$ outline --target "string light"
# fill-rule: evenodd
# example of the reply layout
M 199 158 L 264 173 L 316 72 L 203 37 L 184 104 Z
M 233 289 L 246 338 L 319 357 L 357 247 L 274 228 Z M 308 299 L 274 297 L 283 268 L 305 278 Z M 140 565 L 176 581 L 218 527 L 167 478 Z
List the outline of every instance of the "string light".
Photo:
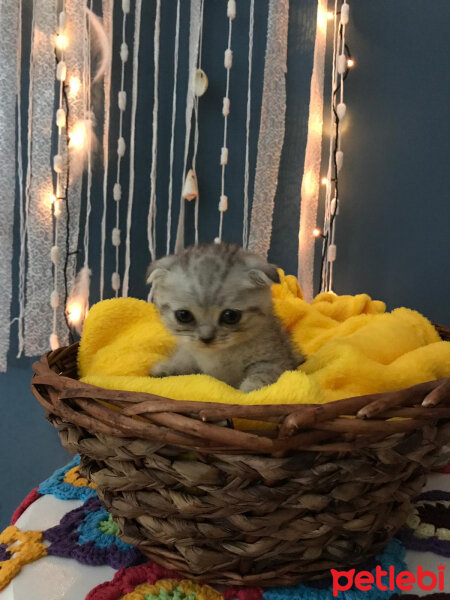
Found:
M 77 122 L 73 127 L 71 132 L 69 133 L 70 147 L 78 150 L 83 148 L 85 144 L 86 140 L 86 124 L 83 122 Z
M 70 92 L 72 95 L 76 95 L 79 91 L 81 86 L 81 82 L 79 78 L 73 75 L 70 79 L 69 84 L 69 88 Z
M 332 11 L 328 11 L 327 14 L 327 18 L 329 21 L 333 20 L 334 16 L 334 13 Z
M 68 40 L 66 35 L 59 33 L 56 36 L 55 45 L 58 50 L 62 51 L 66 50 L 66 49 L 68 45 Z
M 342 137 L 341 123 L 346 114 L 346 105 L 344 101 L 344 82 L 350 70 L 355 64 L 346 42 L 346 26 L 349 20 L 349 5 L 347 0 L 335 0 L 333 47 L 333 59 L 331 105 L 330 147 L 325 204 L 325 212 L 323 233 L 317 228 L 312 232 L 316 238 L 323 237 L 321 265 L 321 274 L 320 291 L 332 292 L 333 278 L 333 266 L 336 259 L 337 249 L 335 242 L 335 236 L 336 216 L 339 211 L 339 204 L 340 200 L 338 175 L 343 165 L 344 159 L 344 154 L 341 148 Z M 340 11 L 338 11 L 338 2 L 340 2 Z M 340 14 L 339 20 L 335 17 Z
M 65 149 L 64 145 L 67 134 L 67 115 L 63 105 L 64 88 L 67 72 L 65 60 L 65 53 L 68 43 L 68 39 L 64 32 L 66 21 L 65 2 L 63 0 L 62 9 L 58 16 L 58 30 L 55 41 L 55 47 L 60 52 L 56 52 L 57 63 L 56 70 L 56 78 L 59 83 L 59 102 L 55 120 L 58 132 L 57 154 L 53 158 L 53 166 L 56 176 L 56 194 L 51 194 L 49 199 L 53 210 L 53 244 L 50 255 L 50 259 L 53 266 L 53 290 L 50 296 L 50 303 L 53 312 L 52 331 L 49 340 L 51 349 L 56 350 L 59 346 L 57 331 L 57 322 L 58 308 L 60 304 L 59 297 L 59 279 L 58 275 L 59 251 L 58 242 L 61 212 L 61 204 L 60 199 L 63 195 L 64 186 L 62 177 L 65 168 L 68 174 L 68 164 L 65 164 L 63 154 Z M 67 193 L 67 185 L 64 193 Z
M 82 319 L 83 313 L 83 309 L 81 305 L 76 301 L 72 303 L 68 303 L 66 310 L 67 316 L 69 321 L 71 325 L 75 326 L 79 325 Z
M 327 185 L 328 181 L 327 177 L 323 177 L 321 180 L 322 185 Z

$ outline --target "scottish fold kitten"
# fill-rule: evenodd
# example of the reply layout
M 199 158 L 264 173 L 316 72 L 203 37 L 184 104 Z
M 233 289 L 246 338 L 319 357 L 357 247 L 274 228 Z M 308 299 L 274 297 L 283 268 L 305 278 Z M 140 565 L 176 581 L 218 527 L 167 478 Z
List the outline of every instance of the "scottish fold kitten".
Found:
M 166 327 L 178 339 L 178 347 L 172 356 L 152 367 L 150 375 L 157 377 L 182 374 L 204 373 L 212 376 L 246 392 L 252 391 L 275 382 L 284 371 L 296 369 L 304 359 L 291 345 L 288 335 L 273 312 L 271 290 L 271 284 L 279 282 L 278 269 L 258 256 L 236 245 L 223 243 L 198 245 L 189 248 L 180 254 L 168 256 L 156 261 L 149 268 L 147 281 L 153 285 L 153 300 Z

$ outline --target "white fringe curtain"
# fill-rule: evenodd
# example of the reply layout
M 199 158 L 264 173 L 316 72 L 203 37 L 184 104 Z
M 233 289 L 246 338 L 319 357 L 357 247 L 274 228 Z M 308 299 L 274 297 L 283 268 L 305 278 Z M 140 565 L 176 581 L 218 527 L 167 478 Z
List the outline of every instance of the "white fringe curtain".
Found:
M 30 83 L 31 89 L 28 131 L 30 146 L 27 169 L 27 191 L 29 207 L 27 218 L 27 263 L 25 321 L 25 354 L 33 357 L 47 350 L 52 327 L 52 311 L 49 300 L 50 291 L 53 286 L 52 269 L 50 255 L 52 244 L 52 214 L 49 199 L 53 191 L 50 161 L 52 153 L 51 136 L 53 127 L 54 113 L 55 66 L 54 39 L 56 20 L 56 4 L 45 0 L 34 0 L 33 7 L 34 24 L 30 68 Z
M 278 178 L 279 165 L 284 138 L 286 102 L 286 87 L 285 76 L 287 68 L 287 49 L 289 10 L 289 0 L 269 0 L 269 10 L 264 73 L 263 95 L 261 106 L 261 118 L 258 143 L 254 193 L 251 214 L 249 241 L 249 249 L 263 256 L 267 256 L 270 246 L 274 201 Z
M 316 226 L 320 181 L 320 176 L 322 145 L 325 59 L 327 28 L 327 0 L 318 0 L 313 69 L 311 81 L 307 144 L 306 146 L 301 194 L 298 257 L 298 276 L 305 299 L 311 301 L 314 294 L 313 286 L 314 266 L 314 259 L 316 239 L 311 233 Z
M 199 48 L 201 19 L 201 0 L 191 0 L 190 5 L 190 23 L 189 46 L 189 69 L 186 101 L 185 130 L 184 163 L 182 178 L 182 187 L 186 177 L 187 162 L 191 132 L 192 119 L 192 115 L 194 107 L 194 92 L 192 83 L 197 64 Z M 175 245 L 175 252 L 181 251 L 184 247 L 184 228 L 185 206 L 185 201 L 181 196 L 176 240 Z
M 20 38 L 19 29 L 21 25 L 20 2 L 14 1 L 6 11 L 4 6 L 0 11 L 0 62 L 1 66 L 0 73 L 0 216 L 0 338 L 0 371 L 6 370 L 6 364 L 10 335 L 10 311 L 12 292 L 12 264 L 14 212 L 15 173 L 16 161 L 15 151 L 16 143 L 16 125 L 15 117 L 18 80 L 17 71 L 19 66 L 20 52 L 17 42 Z

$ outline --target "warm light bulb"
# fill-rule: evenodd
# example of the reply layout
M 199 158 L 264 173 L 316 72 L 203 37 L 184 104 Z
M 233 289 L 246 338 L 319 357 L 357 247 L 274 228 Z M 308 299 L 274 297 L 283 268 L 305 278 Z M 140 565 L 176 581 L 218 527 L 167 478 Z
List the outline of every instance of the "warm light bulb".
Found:
M 69 86 L 71 94 L 76 95 L 78 92 L 81 86 L 81 82 L 79 78 L 73 75 L 70 79 Z
M 317 238 L 317 237 L 321 237 L 322 236 L 322 232 L 321 229 L 317 228 L 316 227 L 313 231 L 313 236 Z
M 54 194 L 50 194 L 49 198 L 49 202 L 52 206 L 56 201 L 57 199 L 55 195 Z
M 324 176 L 321 180 L 322 185 L 327 185 L 328 179 L 325 177 Z
M 328 11 L 327 14 L 327 18 L 328 20 L 332 20 L 334 17 L 334 13 L 332 11 Z
M 347 60 L 347 66 L 348 68 L 352 68 L 354 65 L 355 64 L 353 58 L 352 60 L 351 58 Z
M 69 304 L 67 307 L 67 315 L 68 319 L 71 324 L 76 325 L 80 323 L 82 316 L 82 306 L 78 303 L 74 302 L 73 304 Z
M 57 49 L 62 51 L 66 49 L 67 47 L 68 42 L 67 37 L 63 34 L 57 34 L 56 37 L 55 44 Z
M 75 124 L 69 135 L 69 143 L 70 147 L 78 150 L 84 147 L 86 137 L 86 130 L 84 124 L 81 122 Z

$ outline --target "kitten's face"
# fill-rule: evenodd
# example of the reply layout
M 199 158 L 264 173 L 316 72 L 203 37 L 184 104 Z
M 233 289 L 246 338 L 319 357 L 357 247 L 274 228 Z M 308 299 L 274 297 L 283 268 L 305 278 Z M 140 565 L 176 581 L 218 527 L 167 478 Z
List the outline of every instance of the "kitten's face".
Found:
M 179 342 L 191 345 L 193 350 L 209 352 L 222 349 L 255 337 L 272 311 L 270 285 L 278 276 L 275 268 L 261 261 L 262 266 L 274 279 L 270 279 L 254 262 L 255 257 L 237 247 L 225 245 L 210 245 L 189 249 L 179 257 L 169 257 L 157 262 L 154 271 L 154 301 L 168 330 L 178 338 Z M 164 264 L 164 260 L 171 265 L 157 276 L 158 263 Z

